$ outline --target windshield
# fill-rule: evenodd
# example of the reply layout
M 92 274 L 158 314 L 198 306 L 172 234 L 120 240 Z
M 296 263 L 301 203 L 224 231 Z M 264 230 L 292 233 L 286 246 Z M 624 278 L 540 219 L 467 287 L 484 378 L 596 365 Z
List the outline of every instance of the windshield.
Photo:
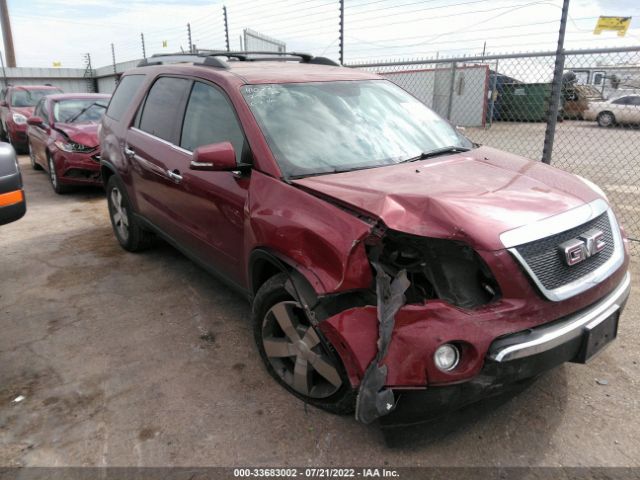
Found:
M 62 90 L 50 89 L 37 90 L 33 89 L 29 89 L 27 90 L 14 90 L 11 94 L 11 101 L 10 105 L 14 107 L 30 107 L 35 106 L 42 97 L 48 95 L 62 93 Z
M 402 162 L 428 152 L 446 147 L 472 148 L 473 144 L 447 122 L 415 98 L 387 80 L 371 80 L 288 84 L 249 85 L 242 87 L 242 93 L 254 114 L 285 176 L 300 176 L 375 167 Z
M 105 112 L 108 102 L 107 98 L 90 98 L 86 99 L 72 99 L 55 102 L 53 109 L 53 113 L 55 122 L 66 123 L 78 123 L 99 122 Z

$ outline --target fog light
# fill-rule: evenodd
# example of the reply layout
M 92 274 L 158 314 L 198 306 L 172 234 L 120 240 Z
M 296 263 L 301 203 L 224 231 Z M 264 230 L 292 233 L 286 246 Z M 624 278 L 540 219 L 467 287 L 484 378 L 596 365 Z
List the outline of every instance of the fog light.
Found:
M 434 354 L 434 361 L 438 369 L 445 372 L 453 370 L 458 364 L 460 359 L 460 355 L 459 351 L 457 347 L 451 344 L 444 344 L 437 348 Z

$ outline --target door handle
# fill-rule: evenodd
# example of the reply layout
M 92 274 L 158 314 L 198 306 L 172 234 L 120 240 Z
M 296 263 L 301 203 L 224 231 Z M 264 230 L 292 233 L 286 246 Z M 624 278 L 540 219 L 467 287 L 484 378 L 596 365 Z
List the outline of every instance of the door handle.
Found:
M 180 183 L 181 182 L 183 177 L 180 175 L 180 171 L 176 169 L 172 170 L 174 171 L 168 170 L 167 169 L 167 173 L 168 177 L 176 183 Z
M 134 157 L 136 153 L 135 151 L 127 146 L 125 146 L 124 151 L 125 156 L 130 159 Z

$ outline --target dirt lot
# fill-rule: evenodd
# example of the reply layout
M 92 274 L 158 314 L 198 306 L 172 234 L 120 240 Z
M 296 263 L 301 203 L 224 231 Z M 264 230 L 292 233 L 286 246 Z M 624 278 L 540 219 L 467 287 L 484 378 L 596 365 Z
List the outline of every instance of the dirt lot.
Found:
M 63 196 L 54 195 L 43 172 L 33 172 L 22 157 L 29 206 L 25 219 L 0 229 L 0 466 L 23 465 L 167 466 L 328 465 L 369 466 L 467 465 L 528 466 L 640 465 L 640 362 L 639 307 L 640 263 L 632 265 L 634 292 L 621 322 L 619 340 L 587 366 L 569 364 L 550 373 L 523 394 L 502 405 L 475 409 L 461 422 L 454 418 L 429 427 L 400 431 L 386 438 L 376 426 L 363 426 L 350 417 L 337 417 L 305 406 L 271 380 L 259 361 L 250 332 L 248 304 L 166 244 L 140 255 L 122 251 L 112 235 L 102 191 L 86 190 Z M 26 397 L 20 403 L 11 402 L 19 395 Z

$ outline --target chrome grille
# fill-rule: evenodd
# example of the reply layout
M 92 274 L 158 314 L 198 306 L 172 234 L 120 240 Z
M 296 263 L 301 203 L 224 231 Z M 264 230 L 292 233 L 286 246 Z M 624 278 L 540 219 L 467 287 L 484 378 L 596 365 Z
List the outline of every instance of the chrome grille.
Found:
M 596 270 L 603 265 L 613 256 L 615 249 L 615 244 L 612 232 L 612 227 L 607 212 L 581 225 L 560 233 L 538 240 L 518 246 L 515 249 L 519 254 L 540 283 L 548 290 L 552 290 L 575 281 Z M 604 235 L 605 247 L 602 251 L 578 264 L 571 266 L 567 265 L 558 247 L 562 243 L 577 237 L 591 228 L 595 228 L 602 231 Z

